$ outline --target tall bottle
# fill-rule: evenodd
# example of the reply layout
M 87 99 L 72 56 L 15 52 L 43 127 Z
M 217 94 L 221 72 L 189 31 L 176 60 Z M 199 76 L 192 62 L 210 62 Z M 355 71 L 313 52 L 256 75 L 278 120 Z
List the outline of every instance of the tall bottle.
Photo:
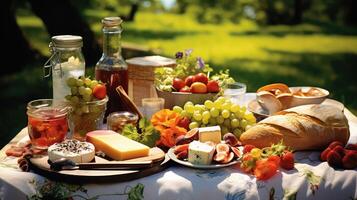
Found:
M 103 33 L 103 52 L 102 56 L 98 62 L 95 69 L 95 73 L 96 79 L 101 81 L 106 84 L 109 100 L 107 104 L 106 116 L 110 113 L 117 111 L 123 111 L 127 110 L 124 105 L 120 97 L 116 91 L 116 89 L 120 84 L 128 93 L 128 68 L 121 54 L 121 44 L 120 42 L 122 29 L 121 27 L 122 19 L 119 17 L 107 17 L 102 20 L 103 27 L 102 31 Z

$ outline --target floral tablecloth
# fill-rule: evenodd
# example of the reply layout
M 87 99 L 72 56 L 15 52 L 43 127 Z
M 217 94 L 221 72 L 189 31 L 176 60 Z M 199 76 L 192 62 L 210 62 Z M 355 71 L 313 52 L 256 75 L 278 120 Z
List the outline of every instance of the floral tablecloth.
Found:
M 21 172 L 18 168 L 16 162 L 17 158 L 5 157 L 3 148 L 0 157 L 0 199 L 44 199 L 47 197 L 51 199 L 58 199 L 62 198 L 71 199 L 188 199 L 225 199 L 229 200 L 238 199 L 349 199 L 357 199 L 357 170 L 336 170 L 332 168 L 325 162 L 321 163 L 319 160 L 319 152 L 295 152 L 296 161 L 295 169 L 290 171 L 281 170 L 272 178 L 267 181 L 258 181 L 252 176 L 244 173 L 235 166 L 214 170 L 202 170 L 187 168 L 179 165 L 175 165 L 159 173 L 150 176 L 127 182 L 118 183 L 74 185 L 66 183 L 55 182 L 33 173 L 29 172 Z M 349 121 L 351 135 L 349 143 L 357 143 L 357 118 L 351 114 L 348 110 L 344 110 Z M 254 98 L 254 94 L 246 94 L 244 103 Z M 26 135 L 26 129 L 23 129 L 18 135 Z

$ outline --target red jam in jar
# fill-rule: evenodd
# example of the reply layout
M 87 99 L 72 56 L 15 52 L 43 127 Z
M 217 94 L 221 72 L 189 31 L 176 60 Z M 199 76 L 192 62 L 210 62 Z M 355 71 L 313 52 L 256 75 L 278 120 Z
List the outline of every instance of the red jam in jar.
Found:
M 31 142 L 34 147 L 40 149 L 47 149 L 51 145 L 55 143 L 62 142 L 66 137 L 69 129 L 68 124 L 68 108 L 64 104 L 59 102 L 55 103 L 52 99 L 44 99 L 40 100 L 31 101 L 28 105 L 27 110 L 28 120 L 28 131 Z

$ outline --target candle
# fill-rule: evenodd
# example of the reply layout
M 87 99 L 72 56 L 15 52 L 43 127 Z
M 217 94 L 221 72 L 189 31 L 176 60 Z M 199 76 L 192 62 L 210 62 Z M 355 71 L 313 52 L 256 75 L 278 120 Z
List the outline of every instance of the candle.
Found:
M 152 115 L 161 110 L 164 108 L 164 104 L 165 100 L 162 98 L 143 98 L 142 100 L 142 104 L 143 112 L 144 116 L 148 119 L 151 119 Z

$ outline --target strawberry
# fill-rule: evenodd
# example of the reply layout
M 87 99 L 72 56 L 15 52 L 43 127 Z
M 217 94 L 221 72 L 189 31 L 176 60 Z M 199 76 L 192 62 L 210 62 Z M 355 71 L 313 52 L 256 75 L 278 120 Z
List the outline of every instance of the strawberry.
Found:
M 327 146 L 332 149 L 337 146 L 339 146 L 343 147 L 344 146 L 341 142 L 337 141 L 335 141 L 329 144 L 331 145 Z
M 294 169 L 294 154 L 292 152 L 288 151 L 284 151 L 284 152 L 281 156 L 280 165 L 283 169 L 290 170 Z
M 258 180 L 266 180 L 270 178 L 276 174 L 278 169 L 278 165 L 276 165 L 275 161 L 270 161 L 267 159 L 261 159 L 256 162 L 256 166 L 254 170 L 254 174 Z
M 323 161 L 327 161 L 327 155 L 332 149 L 329 147 L 327 147 L 320 155 L 320 160 Z
M 357 167 L 357 151 L 355 150 L 346 150 L 346 153 L 342 160 L 343 167 L 346 169 L 353 169 Z
M 341 146 L 335 146 L 333 149 L 333 151 L 337 152 L 341 157 L 342 158 L 345 154 L 345 149 Z
M 327 161 L 330 166 L 334 167 L 338 167 L 338 168 L 342 166 L 342 159 L 340 155 L 340 154 L 335 151 L 331 150 L 327 155 Z
M 255 149 L 255 146 L 253 145 L 248 145 L 250 144 L 246 145 L 245 145 L 243 150 L 243 154 L 249 153 L 254 147 Z
M 101 84 L 96 85 L 93 89 L 93 96 L 100 100 L 105 98 L 106 96 L 106 89 L 105 85 Z
M 268 157 L 268 161 L 276 162 L 275 163 L 278 167 L 280 164 L 280 160 L 281 160 L 279 156 L 275 155 L 272 155 Z
M 351 150 L 357 150 L 357 144 L 348 144 L 346 147 L 346 149 Z

